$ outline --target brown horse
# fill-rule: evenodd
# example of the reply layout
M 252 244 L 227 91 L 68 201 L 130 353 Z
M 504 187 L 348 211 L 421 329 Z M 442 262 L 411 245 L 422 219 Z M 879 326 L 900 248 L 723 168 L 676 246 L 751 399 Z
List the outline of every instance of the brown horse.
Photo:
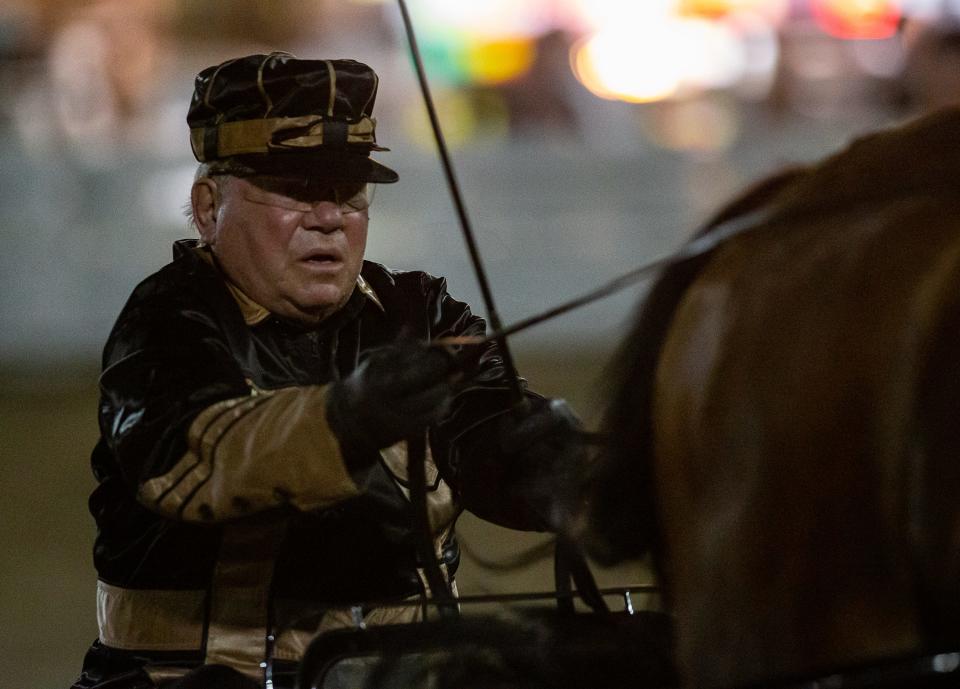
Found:
M 705 256 L 673 267 L 653 287 L 620 357 L 620 390 L 607 415 L 608 431 L 618 440 L 606 459 L 592 506 L 594 552 L 607 561 L 651 551 L 676 625 L 678 667 L 685 685 L 706 688 L 771 682 L 960 645 L 960 111 L 949 110 L 862 139 L 824 162 L 773 177 L 725 209 L 705 231 L 759 209 L 761 220 Z

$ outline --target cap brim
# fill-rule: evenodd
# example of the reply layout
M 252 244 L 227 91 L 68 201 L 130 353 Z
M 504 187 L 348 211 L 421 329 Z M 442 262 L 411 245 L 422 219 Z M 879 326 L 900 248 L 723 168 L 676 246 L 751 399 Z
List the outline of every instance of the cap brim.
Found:
M 399 175 L 393 170 L 365 155 L 349 154 L 345 155 L 285 153 L 235 156 L 235 162 L 248 169 L 250 174 L 293 175 L 348 182 L 389 183 L 398 182 Z

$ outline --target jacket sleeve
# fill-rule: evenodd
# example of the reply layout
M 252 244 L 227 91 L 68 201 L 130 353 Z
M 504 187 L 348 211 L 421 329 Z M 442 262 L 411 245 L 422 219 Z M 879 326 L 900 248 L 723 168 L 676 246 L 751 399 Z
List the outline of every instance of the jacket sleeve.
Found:
M 454 348 L 456 356 L 464 363 L 465 383 L 455 399 L 450 413 L 435 430 L 432 439 L 432 449 L 442 475 L 455 491 L 462 506 L 485 520 L 510 528 L 525 530 L 542 530 L 544 525 L 529 503 L 529 487 L 526 483 L 526 467 L 518 466 L 517 457 L 504 452 L 499 443 L 498 425 L 503 415 L 512 413 L 514 402 L 502 357 L 495 343 L 489 343 L 479 346 Z M 468 305 L 451 298 L 442 284 L 435 287 L 433 302 L 436 306 L 433 339 L 461 335 L 483 335 L 486 330 L 485 320 L 471 313 Z M 527 389 L 526 380 L 520 379 L 524 394 L 531 401 L 543 399 L 540 395 Z
M 142 504 L 168 518 L 190 521 L 219 521 L 289 504 L 303 510 L 322 508 L 360 492 L 342 457 L 338 442 L 324 419 L 326 386 L 295 387 L 262 392 L 251 385 L 234 359 L 220 323 L 195 305 L 188 307 L 139 288 L 120 317 L 105 350 L 99 414 L 100 430 L 128 487 Z

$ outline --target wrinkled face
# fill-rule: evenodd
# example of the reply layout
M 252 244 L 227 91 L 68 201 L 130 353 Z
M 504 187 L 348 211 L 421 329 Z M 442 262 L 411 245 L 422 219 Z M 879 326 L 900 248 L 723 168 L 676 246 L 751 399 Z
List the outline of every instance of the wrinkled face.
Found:
M 193 192 L 194 214 L 202 238 L 211 248 L 229 279 L 253 300 L 279 316 L 315 324 L 328 317 L 344 305 L 351 295 L 361 268 L 366 244 L 368 220 L 366 185 L 353 183 L 332 185 L 304 179 L 274 177 L 203 179 L 195 183 Z M 204 199 L 210 200 L 210 213 L 204 217 Z

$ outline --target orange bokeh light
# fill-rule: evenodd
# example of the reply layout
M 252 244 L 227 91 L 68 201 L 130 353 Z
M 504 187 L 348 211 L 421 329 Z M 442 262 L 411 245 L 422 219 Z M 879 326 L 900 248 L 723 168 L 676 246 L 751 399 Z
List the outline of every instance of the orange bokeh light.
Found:
M 745 17 L 755 17 L 776 25 L 782 24 L 789 12 L 789 0 L 677 0 L 676 12 L 678 16 L 687 17 L 697 17 L 712 20 L 726 20 L 735 22 Z
M 723 18 L 735 12 L 747 9 L 754 10 L 765 5 L 765 0 L 679 0 L 677 13 L 682 16 L 693 16 L 714 19 Z
M 892 37 L 896 32 L 902 13 L 898 3 L 893 0 L 811 0 L 811 10 L 818 25 L 828 34 L 842 39 L 883 39 Z

